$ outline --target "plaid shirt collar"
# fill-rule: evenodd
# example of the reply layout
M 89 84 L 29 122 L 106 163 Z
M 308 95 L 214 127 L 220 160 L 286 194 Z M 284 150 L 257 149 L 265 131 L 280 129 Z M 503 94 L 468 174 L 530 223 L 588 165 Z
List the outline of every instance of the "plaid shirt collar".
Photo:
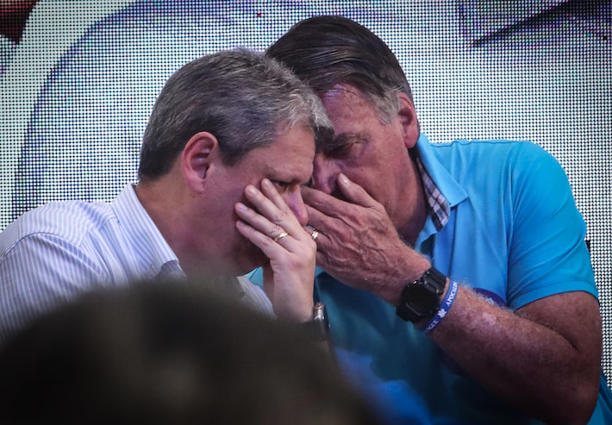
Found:
M 429 213 L 436 228 L 439 231 L 445 226 L 448 221 L 450 213 L 450 207 L 448 201 L 441 192 L 425 168 L 419 156 L 415 155 L 418 169 L 422 180 Z

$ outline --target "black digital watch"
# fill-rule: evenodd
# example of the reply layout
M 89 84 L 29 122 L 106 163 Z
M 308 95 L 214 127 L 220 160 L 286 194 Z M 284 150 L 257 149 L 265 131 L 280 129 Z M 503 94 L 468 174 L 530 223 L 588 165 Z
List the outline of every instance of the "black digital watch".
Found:
M 397 315 L 403 319 L 410 322 L 415 323 L 431 319 L 437 312 L 440 306 L 441 299 L 446 283 L 446 276 L 433 267 L 426 271 L 416 280 L 406 285 L 401 294 L 401 299 L 396 309 Z

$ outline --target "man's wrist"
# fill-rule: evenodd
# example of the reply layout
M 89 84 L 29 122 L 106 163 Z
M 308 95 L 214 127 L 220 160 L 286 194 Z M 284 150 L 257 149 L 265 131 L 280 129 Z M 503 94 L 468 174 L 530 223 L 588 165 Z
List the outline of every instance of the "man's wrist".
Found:
M 402 294 L 407 282 L 411 282 L 415 281 L 420 277 L 433 266 L 427 258 L 418 253 L 411 247 L 404 245 L 401 251 L 401 261 L 395 269 L 394 279 L 390 281 L 387 290 L 387 297 L 381 297 L 394 306 L 396 306 L 400 303 Z
M 312 318 L 312 313 L 313 305 L 312 301 L 308 302 L 304 302 L 296 299 L 291 303 L 285 299 L 286 300 L 277 300 L 273 302 L 273 309 L 277 318 L 294 323 L 304 323 L 310 321 Z

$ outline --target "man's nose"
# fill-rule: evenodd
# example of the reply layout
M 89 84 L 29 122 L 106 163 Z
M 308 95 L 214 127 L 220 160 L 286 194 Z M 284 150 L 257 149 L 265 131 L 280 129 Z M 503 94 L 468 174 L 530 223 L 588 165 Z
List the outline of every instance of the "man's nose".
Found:
M 328 159 L 321 155 L 316 155 L 313 165 L 313 187 L 328 194 L 334 193 L 336 189 L 336 185 L 337 177 L 340 171 L 334 160 Z
M 299 223 L 304 227 L 308 222 L 308 213 L 304 204 L 300 189 L 298 188 L 289 192 L 284 196 L 284 200 L 297 218 Z

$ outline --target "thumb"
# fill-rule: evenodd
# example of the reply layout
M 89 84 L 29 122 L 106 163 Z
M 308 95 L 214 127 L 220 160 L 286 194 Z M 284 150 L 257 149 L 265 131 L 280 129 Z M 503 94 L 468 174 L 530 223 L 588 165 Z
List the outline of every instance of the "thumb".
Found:
M 365 207 L 374 207 L 378 205 L 378 202 L 373 199 L 361 186 L 349 180 L 347 176 L 342 173 L 339 173 L 337 179 L 337 183 L 342 193 L 346 198 L 348 200 L 358 205 Z

